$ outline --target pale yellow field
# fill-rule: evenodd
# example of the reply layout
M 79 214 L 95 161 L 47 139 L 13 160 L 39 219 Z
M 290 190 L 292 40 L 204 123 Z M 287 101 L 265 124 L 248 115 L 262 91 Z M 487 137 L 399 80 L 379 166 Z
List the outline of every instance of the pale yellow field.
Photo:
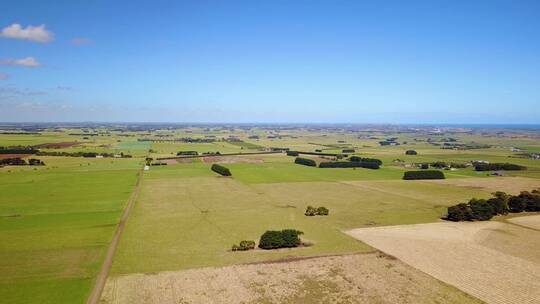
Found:
M 512 194 L 519 194 L 520 191 L 530 191 L 540 187 L 540 179 L 523 177 L 493 177 L 491 178 L 460 178 L 439 180 L 419 181 L 421 183 L 427 183 L 449 185 L 473 189 L 477 189 L 491 192 L 500 191 L 506 192 Z
M 348 231 L 348 234 L 381 250 L 430 275 L 488 303 L 537 303 L 540 298 L 540 232 L 508 223 L 491 221 L 487 222 L 462 223 L 442 222 L 438 223 L 365 228 Z M 540 222 L 540 216 L 528 216 L 527 221 L 536 225 Z
M 186 303 L 409 303 L 479 303 L 481 302 L 393 258 L 380 253 L 363 254 L 323 257 L 290 261 L 267 263 L 238 265 L 220 268 L 206 268 L 175 272 L 164 272 L 152 274 L 134 274 L 109 278 L 101 300 L 101 304 Z

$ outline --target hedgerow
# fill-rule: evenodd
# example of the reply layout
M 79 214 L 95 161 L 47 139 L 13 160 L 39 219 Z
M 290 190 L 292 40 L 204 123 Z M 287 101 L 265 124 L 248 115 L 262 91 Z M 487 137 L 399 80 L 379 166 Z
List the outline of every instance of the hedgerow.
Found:
M 298 157 L 295 159 L 295 163 L 298 164 L 309 166 L 315 167 L 316 166 L 316 162 L 314 160 L 305 158 Z
M 433 179 L 445 179 L 444 173 L 442 171 L 434 170 L 425 170 L 423 171 L 408 171 L 404 173 L 403 179 L 406 180 L 414 180 Z
M 232 175 L 229 169 L 221 165 L 217 164 L 213 164 L 211 168 L 211 170 L 223 176 L 230 176 Z

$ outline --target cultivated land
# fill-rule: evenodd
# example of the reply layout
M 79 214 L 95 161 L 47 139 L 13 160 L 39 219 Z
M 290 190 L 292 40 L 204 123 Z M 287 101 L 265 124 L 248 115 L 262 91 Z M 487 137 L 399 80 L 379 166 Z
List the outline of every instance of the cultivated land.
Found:
M 377 253 L 360 254 L 337 256 L 259 264 L 239 265 L 220 268 L 207 268 L 177 272 L 163 272 L 155 274 L 137 274 L 114 277 L 103 294 L 102 304 L 116 303 L 249 303 L 437 303 L 453 303 L 460 304 L 481 302 L 425 274 L 418 271 L 391 257 Z
M 442 281 L 452 285 L 488 303 L 537 303 L 540 296 L 540 231 L 529 229 L 503 222 L 451 223 L 452 222 L 357 229 L 349 231 L 348 234 L 388 254 L 392 255 L 410 265 Z M 530 225 L 539 225 L 540 215 L 526 217 Z
M 540 150 L 540 136 L 533 131 L 497 130 L 453 130 L 331 127 L 135 126 L 106 126 L 46 126 L 30 132 L 10 129 L 0 136 L 0 146 L 38 146 L 41 152 L 68 153 L 89 152 L 130 155 L 131 158 L 94 158 L 66 156 L 26 156 L 44 161 L 46 166 L 7 166 L 0 169 L 0 293 L 10 303 L 84 303 L 93 287 L 125 207 L 135 188 L 135 181 L 147 158 L 175 157 L 178 151 L 242 154 L 233 156 L 213 155 L 197 158 L 168 159 L 144 172 L 139 194 L 121 234 L 103 299 L 104 303 L 136 303 L 134 296 L 142 303 L 177 301 L 192 302 L 268 302 L 272 303 L 319 302 L 348 302 L 417 303 L 462 303 L 475 300 L 446 285 L 399 261 L 378 257 L 370 243 L 359 241 L 343 232 L 358 228 L 438 222 L 448 206 L 467 201 L 472 197 L 487 198 L 496 190 L 515 193 L 540 187 L 540 161 L 529 156 Z M 355 149 L 355 155 L 381 159 L 384 165 L 378 170 L 358 168 L 317 168 L 294 164 L 294 158 L 283 153 L 250 155 L 271 148 L 285 148 L 309 152 L 340 153 L 344 149 Z M 471 167 L 443 171 L 448 179 L 440 181 L 403 181 L 403 172 L 416 169 L 419 163 L 439 161 L 465 163 L 474 160 L 511 163 L 527 166 L 527 171 L 503 171 L 504 177 L 474 171 Z M 537 223 L 527 217 L 514 217 L 508 221 L 521 225 L 494 227 L 506 233 L 483 235 L 484 239 L 505 240 L 489 242 L 490 248 L 531 263 L 538 263 L 537 249 L 517 246 L 521 242 L 534 246 L 524 229 L 535 231 Z M 257 240 L 265 230 L 291 228 L 303 231 L 302 237 L 310 246 L 290 249 L 231 252 L 231 245 L 243 240 Z M 304 212 L 308 205 L 328 207 L 329 216 L 305 217 Z M 210 170 L 211 163 L 220 163 L 231 170 L 233 177 L 222 177 Z M 462 150 L 441 149 L 445 142 L 476 146 Z M 397 136 L 398 146 L 380 146 L 379 141 Z M 196 280 L 212 283 L 208 293 L 203 295 Z M 409 148 L 416 150 L 419 155 L 404 155 Z M 305 155 L 319 162 L 329 158 Z M 221 286 L 228 282 L 232 288 L 223 291 Z M 519 242 L 506 237 L 517 234 Z M 416 284 L 406 284 L 404 278 L 412 280 Z M 512 152 L 511 147 L 523 149 Z

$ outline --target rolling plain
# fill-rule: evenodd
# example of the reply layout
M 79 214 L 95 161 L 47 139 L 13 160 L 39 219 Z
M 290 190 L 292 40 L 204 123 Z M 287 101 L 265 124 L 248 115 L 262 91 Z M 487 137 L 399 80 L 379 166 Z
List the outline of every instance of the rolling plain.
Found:
M 140 191 L 120 237 L 101 299 L 102 303 L 372 303 L 511 303 L 506 298 L 484 296 L 491 282 L 477 280 L 481 292 L 476 292 L 443 275 L 451 270 L 436 267 L 445 261 L 439 250 L 453 245 L 445 240 L 449 229 L 470 231 L 459 235 L 463 251 L 455 250 L 449 259 L 495 251 L 504 253 L 504 271 L 514 268 L 525 276 L 540 263 L 537 249 L 527 247 L 539 237 L 537 223 L 519 214 L 496 217 L 489 222 L 455 223 L 442 220 L 448 207 L 473 198 L 488 198 L 495 190 L 515 194 L 540 187 L 540 161 L 533 158 L 540 149 L 540 133 L 528 130 L 499 130 L 323 126 L 184 126 L 168 127 L 148 126 L 135 128 L 97 125 L 47 127 L 33 133 L 17 130 L 0 134 L 0 147 L 35 146 L 46 155 L 31 155 L 45 162 L 45 166 L 4 166 L 0 171 L 0 292 L 7 303 L 85 303 L 94 286 L 122 214 L 139 177 Z M 295 157 L 286 155 L 283 149 L 313 153 L 344 154 L 380 159 L 383 164 L 380 169 L 308 167 L 294 163 Z M 403 180 L 404 171 L 417 170 L 420 164 L 439 162 L 466 164 L 474 161 L 517 164 L 528 168 L 522 171 L 478 172 L 471 166 L 444 170 L 445 180 Z M 231 246 L 242 240 L 257 241 L 266 230 L 300 229 L 305 246 L 273 250 L 231 251 Z M 305 216 L 306 206 L 329 208 L 329 216 Z M 111 154 L 115 157 L 52 156 L 53 152 Z M 209 170 L 214 162 L 230 168 L 232 176 L 226 177 Z M 331 161 L 334 155 L 302 155 L 319 163 Z M 196 151 L 197 157 L 178 157 L 180 151 Z M 464 262 L 448 265 L 462 270 L 471 266 Z M 432 269 L 418 264 L 417 260 L 434 262 Z M 430 238 L 432 242 L 420 248 L 420 237 Z M 381 145 L 387 138 L 395 138 L 396 145 Z M 464 146 L 443 149 L 445 143 L 457 143 Z M 419 231 L 416 227 L 443 227 L 441 231 L 434 228 Z M 406 150 L 415 150 L 417 155 L 406 155 Z M 510 288 L 516 281 L 500 283 Z M 465 228 L 486 225 L 473 231 Z M 527 301 L 516 296 L 514 302 Z

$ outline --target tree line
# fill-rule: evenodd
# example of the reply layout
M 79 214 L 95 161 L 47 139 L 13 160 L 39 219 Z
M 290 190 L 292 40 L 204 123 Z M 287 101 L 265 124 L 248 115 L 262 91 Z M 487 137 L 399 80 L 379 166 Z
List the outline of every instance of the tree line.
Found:
M 489 220 L 496 215 L 505 215 L 509 213 L 532 212 L 536 212 L 540 211 L 540 191 L 536 189 L 530 192 L 526 191 L 522 191 L 519 195 L 510 195 L 500 191 L 493 193 L 491 198 L 487 199 L 479 199 L 473 198 L 466 203 L 462 203 L 448 207 L 446 219 L 453 221 L 482 221 Z

